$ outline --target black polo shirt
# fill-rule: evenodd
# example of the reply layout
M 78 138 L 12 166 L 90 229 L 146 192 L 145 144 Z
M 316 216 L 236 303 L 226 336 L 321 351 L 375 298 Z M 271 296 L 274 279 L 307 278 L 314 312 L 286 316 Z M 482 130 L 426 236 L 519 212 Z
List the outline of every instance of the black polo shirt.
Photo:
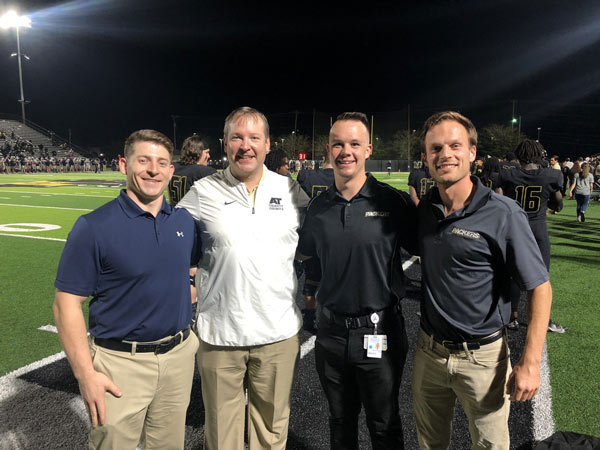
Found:
M 420 203 L 418 209 L 423 291 L 424 299 L 421 306 L 421 326 L 427 332 L 441 339 L 464 341 L 488 335 L 504 327 L 509 321 L 511 309 L 510 298 L 510 278 L 514 278 L 524 290 L 531 290 L 549 279 L 547 270 L 528 223 L 526 215 L 516 202 L 493 192 L 482 184 L 477 177 L 471 175 L 471 179 L 476 185 L 476 191 L 470 204 L 446 217 L 438 188 L 434 187 Z
M 322 281 L 316 295 L 319 303 L 337 314 L 351 316 L 359 316 L 388 307 L 404 296 L 405 290 L 400 251 L 400 246 L 413 254 L 417 252 L 416 239 L 416 208 L 408 195 L 378 181 L 368 173 L 367 180 L 356 196 L 349 201 L 341 196 L 334 185 L 311 201 L 300 234 L 299 250 L 303 255 L 319 257 L 322 269 Z

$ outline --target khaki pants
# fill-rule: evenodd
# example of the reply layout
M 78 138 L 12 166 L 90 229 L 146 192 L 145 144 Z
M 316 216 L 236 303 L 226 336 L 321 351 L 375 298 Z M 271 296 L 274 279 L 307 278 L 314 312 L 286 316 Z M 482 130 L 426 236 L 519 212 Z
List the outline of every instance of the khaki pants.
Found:
M 282 450 L 286 447 L 290 409 L 291 388 L 299 356 L 299 339 L 296 335 L 288 339 L 271 344 L 247 347 L 232 347 L 214 346 L 201 341 L 198 353 L 198 365 L 202 382 L 202 392 L 206 417 L 204 450 L 244 450 L 245 401 L 244 388 L 244 381 L 246 381 L 248 393 L 248 450 L 268 449 Z
M 449 448 L 454 407 L 458 398 L 468 418 L 473 449 L 497 449 L 508 450 L 510 442 L 508 430 L 508 420 L 510 403 L 504 389 L 511 368 L 506 336 L 477 350 L 465 351 L 449 350 L 436 342 L 420 329 L 419 334 L 412 378 L 413 404 L 419 443 L 422 450 L 440 450 Z
M 89 449 L 106 449 L 135 450 L 141 437 L 145 449 L 184 449 L 186 411 L 189 403 L 194 369 L 194 355 L 198 347 L 198 338 L 191 332 L 185 341 L 164 354 L 144 353 L 132 353 L 110 350 L 91 343 L 94 368 L 108 376 L 122 391 L 122 398 L 117 398 L 108 392 L 105 396 L 106 408 L 106 423 L 90 431 Z

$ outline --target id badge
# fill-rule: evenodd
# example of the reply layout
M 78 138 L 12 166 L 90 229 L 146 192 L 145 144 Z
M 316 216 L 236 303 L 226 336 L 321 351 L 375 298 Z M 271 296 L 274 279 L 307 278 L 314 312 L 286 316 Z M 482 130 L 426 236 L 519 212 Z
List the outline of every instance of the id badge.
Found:
M 382 337 L 382 351 L 387 351 L 388 347 L 387 346 L 387 335 L 377 335 Z M 363 348 L 366 349 L 368 348 L 368 336 L 370 335 L 364 335 L 364 343 Z
M 372 358 L 382 358 L 383 342 L 383 335 L 367 335 L 367 357 Z

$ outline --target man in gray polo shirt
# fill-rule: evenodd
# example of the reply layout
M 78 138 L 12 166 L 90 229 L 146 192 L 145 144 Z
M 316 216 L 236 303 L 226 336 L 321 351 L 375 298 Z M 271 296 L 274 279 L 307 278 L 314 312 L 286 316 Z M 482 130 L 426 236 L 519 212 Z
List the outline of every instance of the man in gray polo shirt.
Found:
M 460 401 L 469 421 L 473 448 L 509 449 L 508 418 L 510 401 L 527 401 L 536 394 L 540 383 L 539 368 L 549 317 L 552 293 L 547 271 L 523 211 L 515 202 L 494 193 L 468 171 L 476 156 L 477 133 L 470 120 L 456 112 L 441 112 L 429 117 L 423 128 L 424 157 L 431 175 L 438 184 L 419 203 L 419 241 L 423 274 L 424 296 L 421 313 L 421 322 L 412 380 L 415 418 L 421 449 L 447 449 L 450 442 L 452 417 L 456 400 Z M 512 276 L 529 295 L 529 323 L 522 359 L 511 369 L 505 328 L 510 318 L 509 285 Z

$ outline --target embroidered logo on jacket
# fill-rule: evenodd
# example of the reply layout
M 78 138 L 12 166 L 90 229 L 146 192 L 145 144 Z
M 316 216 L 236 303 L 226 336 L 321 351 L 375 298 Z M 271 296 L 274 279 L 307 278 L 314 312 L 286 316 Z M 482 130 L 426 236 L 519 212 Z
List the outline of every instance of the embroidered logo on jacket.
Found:
M 366 211 L 365 213 L 365 217 L 388 217 L 390 216 L 390 212 L 388 211 Z
M 184 233 L 180 231 L 176 231 L 177 237 L 184 237 Z
M 456 227 L 454 227 L 451 232 L 454 234 L 465 237 L 473 239 L 478 239 L 481 237 L 480 233 Z
M 270 200 L 269 205 L 269 209 L 272 210 L 283 210 L 283 206 L 281 203 L 282 198 L 278 198 L 272 197 Z

